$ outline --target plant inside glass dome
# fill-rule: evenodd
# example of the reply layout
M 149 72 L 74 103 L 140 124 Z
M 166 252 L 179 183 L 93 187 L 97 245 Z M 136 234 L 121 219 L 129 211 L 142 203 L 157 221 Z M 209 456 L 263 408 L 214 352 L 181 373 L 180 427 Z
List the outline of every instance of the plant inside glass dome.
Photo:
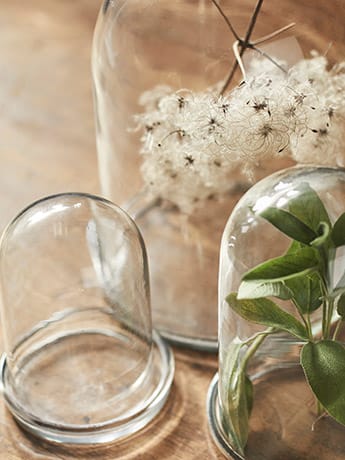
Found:
M 345 268 L 341 276 L 335 274 L 334 263 L 338 250 L 345 245 L 345 213 L 341 214 L 336 221 L 332 222 L 320 197 L 306 182 L 302 182 L 297 189 L 298 193 L 288 204 L 287 208 L 267 207 L 259 215 L 292 240 L 286 254 L 266 261 L 246 272 L 242 278 L 238 291 L 230 294 L 226 300 L 232 310 L 246 320 L 267 327 L 245 342 L 233 345 L 231 351 L 231 364 L 227 376 L 227 410 L 229 417 L 228 424 L 234 448 L 243 455 L 248 436 L 250 415 L 253 405 L 254 392 L 252 383 L 247 373 L 248 365 L 260 346 L 268 336 L 281 332 L 289 333 L 301 343 L 300 360 L 306 379 L 317 401 L 318 416 L 329 415 L 341 424 L 345 426 L 345 347 L 338 337 L 345 320 Z M 318 309 L 322 315 L 322 330 L 316 331 L 312 329 L 311 316 Z M 273 300 L 276 299 L 292 301 L 296 315 L 290 314 Z

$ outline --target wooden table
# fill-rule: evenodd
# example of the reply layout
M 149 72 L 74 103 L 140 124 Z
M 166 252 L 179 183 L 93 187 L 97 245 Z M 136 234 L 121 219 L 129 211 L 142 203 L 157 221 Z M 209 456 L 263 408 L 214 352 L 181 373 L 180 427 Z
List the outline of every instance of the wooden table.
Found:
M 101 0 L 0 0 L 0 105 L 1 109 L 0 134 L 0 230 L 23 207 L 39 197 L 63 191 L 99 192 L 98 182 L 91 88 L 90 49 L 93 30 Z M 216 356 L 175 349 L 176 373 L 172 392 L 165 408 L 156 421 L 135 437 L 122 443 L 98 448 L 76 449 L 59 447 L 43 443 L 23 433 L 13 420 L 0 398 L 0 460 L 37 459 L 69 459 L 73 458 L 163 460 L 221 459 L 209 436 L 205 410 L 205 402 L 208 385 L 217 368 Z M 297 9 L 300 4 L 309 20 L 313 14 L 318 24 L 323 18 L 320 8 L 326 5 L 325 0 L 315 2 L 290 0 Z M 333 0 L 332 7 L 345 14 L 345 0 Z M 330 33 L 331 21 L 326 20 L 321 25 Z M 306 33 L 306 39 L 314 38 Z
M 26 2 L 19 0 L 0 0 L 0 104 L 1 110 L 0 133 L 0 230 L 22 208 L 37 198 L 62 191 L 80 191 L 99 193 L 91 89 L 90 50 L 93 30 L 101 0 L 33 0 Z M 205 402 L 208 385 L 217 368 L 216 356 L 176 350 L 176 376 L 172 392 L 164 411 L 155 422 L 133 439 L 118 444 L 95 449 L 64 449 L 43 443 L 26 435 L 16 424 L 0 398 L 0 460 L 37 459 L 69 459 L 76 458 L 161 460 L 166 459 L 214 459 L 219 458 L 209 436 L 205 412 Z

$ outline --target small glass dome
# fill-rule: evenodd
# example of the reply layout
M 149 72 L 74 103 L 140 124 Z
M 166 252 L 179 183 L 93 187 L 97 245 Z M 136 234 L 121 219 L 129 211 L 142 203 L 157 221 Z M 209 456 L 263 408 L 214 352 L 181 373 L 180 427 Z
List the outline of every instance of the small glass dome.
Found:
M 26 208 L 9 225 L 2 236 L 0 254 L 1 309 L 5 353 L 2 362 L 2 381 L 7 405 L 20 424 L 36 435 L 53 441 L 78 444 L 107 442 L 129 435 L 146 425 L 165 403 L 172 382 L 174 365 L 171 353 L 156 332 L 152 332 L 147 261 L 143 240 L 135 224 L 122 210 L 106 200 L 86 194 L 62 194 L 43 199 Z
M 237 204 L 225 228 L 221 245 L 219 281 L 219 373 L 212 382 L 208 398 L 208 408 L 211 431 L 217 443 L 230 457 L 251 459 L 258 458 L 272 459 L 283 458 L 288 451 L 290 459 L 310 458 L 327 459 L 341 459 L 345 456 L 344 421 L 339 420 L 325 394 L 330 394 L 332 385 L 341 388 L 343 383 L 332 380 L 332 367 L 327 367 L 332 355 L 322 363 L 314 356 L 326 356 L 324 347 L 340 347 L 340 355 L 345 352 L 342 345 L 343 310 L 342 305 L 345 286 L 345 170 L 319 167 L 294 167 L 272 175 L 252 187 Z

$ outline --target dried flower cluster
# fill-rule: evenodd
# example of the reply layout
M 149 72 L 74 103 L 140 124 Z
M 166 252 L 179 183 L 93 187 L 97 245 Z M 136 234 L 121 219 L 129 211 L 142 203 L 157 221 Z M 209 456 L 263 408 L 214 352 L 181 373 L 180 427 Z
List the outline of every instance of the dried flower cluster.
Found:
M 326 58 L 314 54 L 311 59 L 302 60 L 285 73 L 268 60 L 253 62 L 252 77 L 229 93 L 218 97 L 218 88 L 213 88 L 197 93 L 183 89 L 177 91 L 165 86 L 159 86 L 143 94 L 139 102 L 144 108 L 144 112 L 135 116 L 138 128 L 143 130 L 141 152 L 143 156 L 142 174 L 151 194 L 175 204 L 184 212 L 189 213 L 207 198 L 221 196 L 232 188 L 239 178 L 254 180 L 258 164 L 283 156 L 290 156 L 298 163 L 309 163 L 329 165 L 343 165 L 345 158 L 345 62 L 328 70 Z

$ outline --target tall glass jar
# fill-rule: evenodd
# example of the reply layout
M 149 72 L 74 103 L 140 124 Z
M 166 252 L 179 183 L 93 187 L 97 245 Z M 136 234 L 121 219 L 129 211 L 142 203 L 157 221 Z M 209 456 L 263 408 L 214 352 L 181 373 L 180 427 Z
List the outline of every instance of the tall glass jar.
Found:
M 328 459 L 341 460 L 345 454 L 345 418 L 336 413 L 341 406 L 345 391 L 343 383 L 345 353 L 342 304 L 345 285 L 345 170 L 319 167 L 295 167 L 274 174 L 258 183 L 241 198 L 226 225 L 221 245 L 219 281 L 219 373 L 212 382 L 209 392 L 208 409 L 211 431 L 217 443 L 229 457 L 239 459 Z
M 291 157 L 281 155 L 261 161 L 252 160 L 250 181 L 244 171 L 248 167 L 243 163 L 229 161 L 230 171 L 220 177 L 218 173 L 223 165 L 219 158 L 219 143 L 216 138 L 211 149 L 202 145 L 206 155 L 195 144 L 203 139 L 203 132 L 212 137 L 222 123 L 215 122 L 211 110 L 201 101 L 200 114 L 207 118 L 206 122 L 198 120 L 198 111 L 191 118 L 187 112 L 184 116 L 184 123 L 194 124 L 195 132 L 194 144 L 190 144 L 183 126 L 168 127 L 163 134 L 161 120 L 156 118 L 155 109 L 166 111 L 163 117 L 165 125 L 170 123 L 169 113 L 172 103 L 177 111 L 182 110 L 197 95 L 202 97 L 210 93 L 226 93 L 242 79 L 238 69 L 231 83 L 223 90 L 234 61 L 232 46 L 234 39 L 224 18 L 230 19 L 239 35 L 245 35 L 256 4 L 254 0 L 237 1 L 183 0 L 105 0 L 101 9 L 95 31 L 92 62 L 95 100 L 97 139 L 100 175 L 103 194 L 122 206 L 134 217 L 142 232 L 147 246 L 151 272 L 152 290 L 153 320 L 165 336 L 185 345 L 215 350 L 217 346 L 217 326 L 216 303 L 218 259 L 218 247 L 225 219 L 250 182 L 293 163 Z M 323 53 L 328 47 L 331 40 L 336 43 L 329 51 L 329 58 L 334 60 L 345 48 L 343 25 L 344 0 L 323 4 L 322 13 L 296 0 L 264 3 L 255 25 L 254 36 L 261 37 L 293 21 L 298 24 L 294 32 L 305 54 L 314 48 Z M 256 147 L 251 145 L 251 135 L 241 141 L 241 147 L 249 145 L 245 155 L 251 156 Z M 285 148 L 284 139 L 274 146 L 277 152 Z M 298 51 L 290 49 L 289 44 L 283 58 Z M 229 149 L 242 156 L 234 143 Z M 154 138 L 156 158 L 150 153 Z M 250 110 L 254 112 L 258 109 L 254 100 Z M 225 101 L 221 110 L 228 111 L 228 105 Z M 174 143 L 174 157 L 169 151 Z M 264 116 L 269 117 L 268 108 Z M 176 159 L 179 151 L 182 157 Z

